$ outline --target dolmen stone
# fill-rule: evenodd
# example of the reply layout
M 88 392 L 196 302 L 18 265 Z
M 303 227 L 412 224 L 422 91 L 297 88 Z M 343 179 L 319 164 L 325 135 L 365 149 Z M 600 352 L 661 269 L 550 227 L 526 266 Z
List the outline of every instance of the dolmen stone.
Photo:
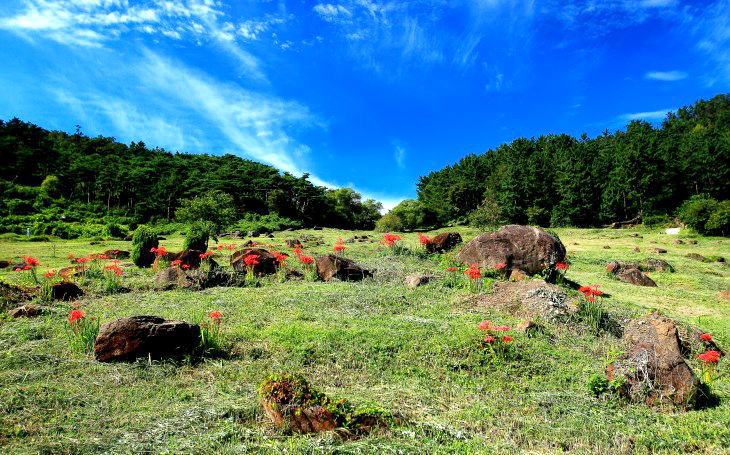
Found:
M 9 316 L 14 318 L 27 317 L 35 317 L 41 314 L 42 312 L 41 308 L 34 304 L 26 304 L 19 307 L 13 309 L 8 312 Z
M 72 300 L 76 299 L 80 297 L 84 294 L 83 290 L 75 284 L 71 282 L 66 281 L 62 281 L 51 286 L 50 291 L 51 298 L 54 300 Z
M 176 357 L 193 353 L 200 343 L 200 327 L 196 324 L 180 321 L 171 321 L 155 316 L 132 316 L 115 320 L 102 325 L 96 340 L 94 348 L 95 359 L 102 362 L 121 361 L 132 361 L 140 357 L 159 359 L 167 357 Z
M 256 256 L 256 260 L 258 263 L 253 265 L 253 271 L 255 275 L 267 275 L 276 273 L 277 269 L 277 262 L 274 254 L 267 250 L 259 248 L 248 248 L 235 252 L 230 258 L 230 266 L 236 271 L 246 273 L 248 267 L 245 262 L 245 258 L 249 256 Z
M 643 317 L 632 320 L 628 325 L 622 337 L 629 346 L 629 350 L 623 354 L 619 355 L 617 359 L 606 367 L 606 376 L 611 381 L 616 381 L 620 384 L 618 392 L 633 401 L 642 402 L 650 406 L 669 403 L 686 408 L 692 408 L 696 403 L 700 382 L 683 358 L 683 350 L 678 328 L 672 320 L 657 313 L 652 313 Z
M 498 264 L 504 264 L 507 271 L 519 270 L 528 275 L 535 275 L 547 269 L 554 269 L 556 264 L 566 261 L 566 250 L 561 241 L 545 231 L 535 227 L 519 225 L 505 225 L 496 232 L 481 234 L 465 244 L 457 256 L 458 260 L 466 264 L 476 264 L 481 267 L 495 268 Z
M 627 283 L 639 286 L 655 287 L 657 286 L 655 282 L 637 267 L 625 266 L 616 261 L 612 261 L 606 268 L 607 271 L 615 276 L 620 280 Z
M 434 237 L 426 244 L 426 248 L 429 253 L 434 253 L 438 252 L 441 253 L 449 251 L 456 247 L 458 244 L 462 243 L 462 238 L 460 234 L 456 232 L 445 232 L 439 234 Z
M 330 281 L 336 278 L 342 281 L 358 281 L 373 276 L 372 272 L 366 269 L 352 260 L 332 254 L 329 254 L 315 258 L 316 272 L 321 279 L 325 281 Z

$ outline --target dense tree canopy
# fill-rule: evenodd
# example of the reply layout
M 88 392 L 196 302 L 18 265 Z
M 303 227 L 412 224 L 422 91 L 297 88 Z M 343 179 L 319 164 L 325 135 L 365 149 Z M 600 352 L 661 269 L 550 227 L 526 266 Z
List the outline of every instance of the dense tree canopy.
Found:
M 189 204 L 180 212 L 188 218 L 191 213 L 190 203 L 196 196 L 215 194 L 230 195 L 218 199 L 232 202 L 236 214 L 227 213 L 225 219 L 239 219 L 252 214 L 264 215 L 273 214 L 309 225 L 335 226 L 345 228 L 372 228 L 379 217 L 379 204 L 371 200 L 362 202 L 359 194 L 349 189 L 331 190 L 312 184 L 306 174 L 300 177 L 280 172 L 273 167 L 231 155 L 218 156 L 205 154 L 170 153 L 158 148 L 151 149 L 142 142 L 125 145 L 110 137 L 87 137 L 77 129 L 75 134 L 47 130 L 16 118 L 6 122 L 0 121 L 0 192 L 3 196 L 0 211 L 4 223 L 0 230 L 10 230 L 14 217 L 43 214 L 43 222 L 57 219 L 83 221 L 84 214 L 95 219 L 103 217 L 131 224 L 174 220 L 183 203 Z
M 541 136 L 536 139 L 521 138 L 480 155 L 469 155 L 455 164 L 420 178 L 418 185 L 418 199 L 426 210 L 435 213 L 438 225 L 464 219 L 476 209 L 481 208 L 472 218 L 480 220 L 500 219 L 506 222 L 554 225 L 590 226 L 642 217 L 674 215 L 681 203 L 694 195 L 703 194 L 718 200 L 727 199 L 730 192 L 730 95 L 719 95 L 708 101 L 701 101 L 669 114 L 659 129 L 643 121 L 631 121 L 624 130 L 612 134 L 607 131 L 595 138 L 555 135 Z

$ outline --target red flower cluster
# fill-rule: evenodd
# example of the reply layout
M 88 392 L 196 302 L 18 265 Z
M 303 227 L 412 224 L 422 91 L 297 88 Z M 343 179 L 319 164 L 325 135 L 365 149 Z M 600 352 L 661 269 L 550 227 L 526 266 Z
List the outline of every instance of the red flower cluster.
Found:
M 709 342 L 710 341 L 712 341 L 712 337 L 711 335 L 707 333 L 704 333 L 699 336 L 699 337 L 701 340 Z
M 334 252 L 339 252 L 345 250 L 346 248 L 343 243 L 342 239 L 340 237 L 336 243 L 336 244 L 333 249 Z
M 251 267 L 259 264 L 260 263 L 258 260 L 259 256 L 254 254 L 248 254 L 243 260 L 247 267 Z
M 448 272 L 458 271 L 460 269 L 457 267 L 447 267 L 446 270 Z
M 160 248 L 151 248 L 150 252 L 153 253 L 155 253 L 158 257 L 163 256 L 165 256 L 169 253 L 165 250 L 167 249 L 163 246 L 158 247 Z
M 80 310 L 76 309 L 77 310 L 73 310 L 70 312 L 70 316 L 68 319 L 69 323 L 73 323 L 78 320 L 80 320 L 84 318 L 84 312 Z
M 112 264 L 104 267 L 105 270 L 109 270 L 114 271 L 115 275 L 120 276 L 118 275 L 122 275 L 122 271 L 120 267 L 116 264 Z
M 219 322 L 220 319 L 223 315 L 223 313 L 219 311 L 214 311 L 209 314 L 209 317 L 217 322 Z
M 279 263 L 283 263 L 288 257 L 288 255 L 273 251 L 274 257 L 275 255 L 275 260 Z
M 706 363 L 717 363 L 721 357 L 721 353 L 719 351 L 709 350 L 711 351 L 706 351 L 706 352 L 697 356 L 698 359 Z
M 25 270 L 30 270 L 35 267 L 39 266 L 40 264 L 37 258 L 35 258 L 27 256 L 21 256 L 26 264 L 22 267 L 16 267 L 13 271 L 19 272 Z
M 505 325 L 497 326 L 493 326 L 491 321 L 483 320 L 478 327 L 480 330 L 501 331 L 507 331 L 511 330 L 511 327 Z M 493 336 L 489 335 L 483 340 L 487 343 L 492 343 L 498 339 Z M 508 342 L 513 341 L 513 338 L 507 335 L 502 337 L 502 342 Z
M 481 273 L 477 265 L 478 264 L 471 264 L 471 266 L 463 273 L 473 280 L 481 277 Z
M 48 272 L 43 274 L 44 277 L 49 278 L 54 277 L 56 274 L 56 270 L 52 270 Z
M 208 251 L 206 252 L 199 255 L 199 256 L 201 260 L 205 260 L 209 257 L 213 255 L 215 253 L 212 251 Z
M 181 258 L 170 262 L 170 266 L 176 266 L 181 264 L 182 262 Z
M 430 243 L 430 238 L 420 233 L 418 235 L 419 239 L 419 243 L 423 245 L 426 245 Z
M 504 269 L 506 266 L 506 264 L 502 263 L 498 264 L 494 267 L 498 270 Z
M 394 246 L 396 242 L 401 240 L 403 239 L 399 236 L 394 234 L 384 234 L 384 239 L 382 243 L 387 246 L 390 247 Z
M 595 296 L 602 296 L 603 292 L 598 289 L 601 285 L 594 284 L 593 287 L 589 286 L 584 286 L 579 288 L 579 292 L 583 293 L 586 298 L 591 302 L 595 300 Z
M 300 255 L 298 259 L 304 264 L 307 265 L 313 264 L 314 260 L 312 257 L 304 255 Z
M 556 263 L 556 267 L 561 270 L 567 270 L 570 268 L 567 264 L 563 262 L 558 262 L 560 263 Z

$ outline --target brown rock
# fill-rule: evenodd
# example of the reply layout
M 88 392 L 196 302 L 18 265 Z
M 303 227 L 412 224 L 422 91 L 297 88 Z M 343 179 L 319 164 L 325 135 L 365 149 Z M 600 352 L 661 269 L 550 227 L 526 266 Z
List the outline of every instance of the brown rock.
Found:
M 638 247 L 635 247 L 633 251 L 637 253 L 640 253 L 641 251 L 642 250 Z
M 25 317 L 35 317 L 41 314 L 42 312 L 41 308 L 36 305 L 32 304 L 28 304 L 21 306 L 9 311 L 9 316 L 14 318 Z
M 554 237 L 541 229 L 529 226 L 515 225 L 508 225 L 500 228 L 497 232 L 479 235 L 464 245 L 457 257 L 462 263 L 470 264 L 475 263 L 482 267 L 494 268 L 499 264 L 506 264 L 506 270 L 512 270 L 517 269 L 529 275 L 535 275 L 548 268 L 554 268 L 555 264 L 565 261 L 566 251 L 562 243 Z
M 0 269 L 3 269 L 8 267 L 12 264 L 12 260 L 10 259 L 6 260 L 0 260 Z
M 531 331 L 535 330 L 539 327 L 538 326 L 534 321 L 528 320 L 524 320 L 520 322 L 515 326 L 515 330 L 527 333 Z
M 525 273 L 520 270 L 512 270 L 509 274 L 509 280 L 512 281 L 519 281 L 528 280 L 529 278 Z
M 725 289 L 725 290 L 718 292 L 716 295 L 721 298 L 725 300 L 730 300 L 730 289 Z
M 640 344 L 631 347 L 628 352 L 621 355 L 612 363 L 606 367 L 606 375 L 609 381 L 621 380 L 619 393 L 634 401 L 643 402 L 650 406 L 666 403 L 671 403 L 688 409 L 694 405 L 700 383 L 697 378 L 681 356 L 671 351 L 661 351 L 651 344 Z
M 233 254 L 230 259 L 230 265 L 235 271 L 247 273 L 247 267 L 244 260 L 247 256 L 252 255 L 256 256 L 258 263 L 253 266 L 254 274 L 258 276 L 273 274 L 277 272 L 277 263 L 274 254 L 267 250 L 259 248 L 248 248 L 239 251 Z
M 689 253 L 684 257 L 694 260 L 707 263 L 712 262 L 712 260 L 697 253 Z
M 435 278 L 434 276 L 418 274 L 413 274 L 406 277 L 406 285 L 409 289 L 413 289 L 420 286 L 424 285 L 428 283 Z
M 606 268 L 607 272 L 611 273 L 621 281 L 639 286 L 655 287 L 657 286 L 655 282 L 643 272 L 639 269 L 634 267 L 624 267 L 616 261 L 612 261 Z
M 651 251 L 657 254 L 663 254 L 667 253 L 667 250 L 662 248 L 653 248 Z
M 605 245 L 601 248 L 606 249 L 610 249 L 612 248 L 608 245 Z
M 303 246 L 301 242 L 302 241 L 300 241 L 296 239 L 287 239 L 285 242 L 288 247 L 291 248 L 300 248 Z
M 666 261 L 652 258 L 648 258 L 640 263 L 639 269 L 645 272 L 649 271 L 664 272 L 674 272 L 673 266 Z
M 78 265 L 74 266 L 68 267 L 63 268 L 58 271 L 58 275 L 63 278 L 67 279 L 73 276 L 85 273 L 89 268 L 89 266 L 83 265 Z
M 455 232 L 445 232 L 435 236 L 426 244 L 426 248 L 429 253 L 439 252 L 443 253 L 451 250 L 463 241 L 459 233 Z
M 107 250 L 102 253 L 104 255 L 112 259 L 126 259 L 130 258 L 130 252 L 128 251 L 117 249 L 110 249 L 112 250 Z
M 315 258 L 316 267 L 316 271 L 320 278 L 325 281 L 329 281 L 335 278 L 344 281 L 356 281 L 373 276 L 372 272 L 364 268 L 350 259 L 337 256 L 333 254 L 326 255 Z
M 684 244 L 684 241 L 680 239 L 675 239 L 673 242 L 673 244 L 677 245 L 681 245 Z
M 698 241 L 694 240 L 690 240 L 688 243 L 692 245 L 698 245 Z
M 683 358 L 684 347 L 677 326 L 674 321 L 657 313 L 652 313 L 643 317 L 632 320 L 626 327 L 623 338 L 631 347 L 629 351 L 621 355 L 605 369 L 609 380 L 620 379 L 624 381 L 618 391 L 634 401 L 642 401 L 651 406 L 665 402 L 670 402 L 687 408 L 693 406 L 700 383 Z
M 554 323 L 567 323 L 574 320 L 579 310 L 575 300 L 569 297 L 565 291 L 559 287 L 538 279 L 519 281 L 496 281 L 493 285 L 492 293 L 484 295 L 477 296 L 477 305 L 489 309 L 498 309 L 514 315 L 529 319 L 539 319 Z
M 102 325 L 95 343 L 94 350 L 96 359 L 103 362 L 114 361 L 130 361 L 140 357 L 149 357 L 156 359 L 193 353 L 200 343 L 200 327 L 196 324 L 192 324 L 181 321 L 168 321 L 162 318 L 154 316 L 134 316 L 118 319 Z
M 51 292 L 50 292 L 52 300 L 73 300 L 81 297 L 84 293 L 76 284 L 66 281 L 62 281 L 51 286 Z

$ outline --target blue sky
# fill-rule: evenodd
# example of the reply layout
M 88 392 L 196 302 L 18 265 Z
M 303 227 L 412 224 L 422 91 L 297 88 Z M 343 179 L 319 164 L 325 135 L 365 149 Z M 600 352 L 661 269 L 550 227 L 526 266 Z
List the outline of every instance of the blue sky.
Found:
M 0 119 L 16 117 L 53 129 L 73 131 L 77 123 L 87 135 L 112 135 L 122 142 L 139 141 L 173 151 L 241 155 L 296 174 L 308 172 L 316 184 L 350 187 L 391 207 L 401 199 L 415 196 L 418 176 L 519 137 L 562 132 L 595 136 L 605 129 L 614 130 L 634 118 L 660 123 L 666 111 L 730 90 L 730 0 L 688 2 L 680 0 L 529 1 L 505 0 L 380 2 L 368 0 L 314 2 L 193 0 L 2 0 L 0 10 Z

